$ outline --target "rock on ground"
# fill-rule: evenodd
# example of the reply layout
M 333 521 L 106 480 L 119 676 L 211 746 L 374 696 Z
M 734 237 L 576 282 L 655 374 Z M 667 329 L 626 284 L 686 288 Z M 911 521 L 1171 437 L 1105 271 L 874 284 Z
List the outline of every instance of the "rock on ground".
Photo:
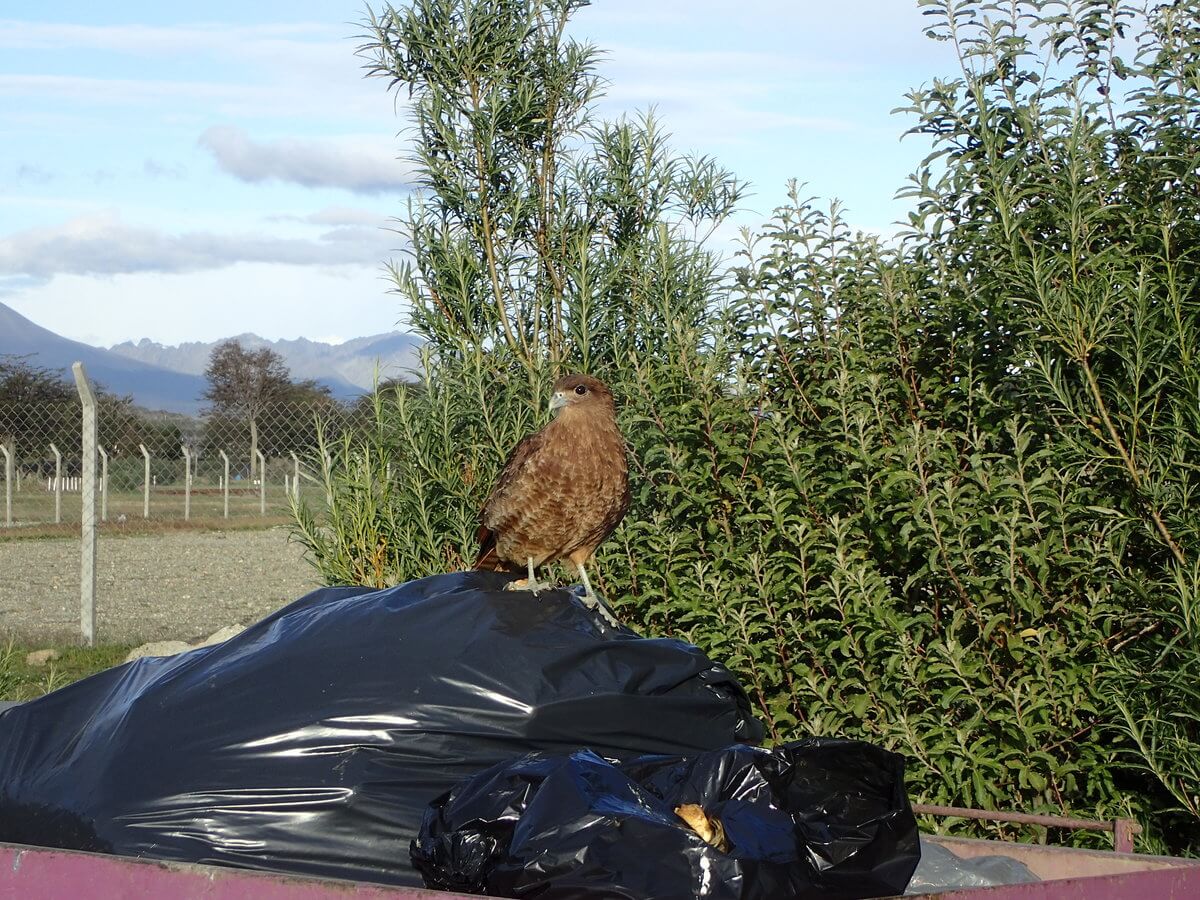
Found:
M 133 649 L 126 657 L 124 661 L 129 662 L 143 657 L 154 656 L 170 656 L 193 649 L 192 645 L 181 641 L 168 640 L 147 643 Z
M 212 634 L 197 646 L 211 646 L 225 641 L 235 636 L 245 629 L 243 625 L 235 624 L 220 629 Z
M 132 649 L 125 659 L 126 663 L 145 656 L 170 656 L 200 647 L 212 646 L 221 643 L 238 634 L 245 629 L 243 625 L 235 624 L 219 629 L 202 641 L 191 643 L 173 640 L 149 642 Z

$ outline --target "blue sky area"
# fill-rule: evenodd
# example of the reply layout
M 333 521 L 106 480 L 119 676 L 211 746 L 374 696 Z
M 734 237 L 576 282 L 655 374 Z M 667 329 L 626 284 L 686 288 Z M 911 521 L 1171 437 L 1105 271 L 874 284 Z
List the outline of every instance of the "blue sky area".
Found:
M 366 6 L 358 2 L 212 2 L 199 8 L 155 2 L 26 4 L 0 6 L 0 302 L 66 336 L 101 345 L 145 337 L 171 344 L 253 330 L 269 338 L 345 339 L 403 326 L 404 313 L 382 276 L 382 264 L 400 244 L 386 222 L 401 210 L 408 187 L 403 145 L 404 112 L 381 81 L 364 79 L 355 50 Z M 677 149 L 711 155 L 753 185 L 737 223 L 755 226 L 783 201 L 788 177 L 805 181 L 811 194 L 843 200 L 854 226 L 887 233 L 906 209 L 892 197 L 929 147 L 918 138 L 899 139 L 911 122 L 889 113 L 911 88 L 956 71 L 949 46 L 926 39 L 917 0 L 863 0 L 838 4 L 779 0 L 599 0 L 574 18 L 573 34 L 606 50 L 600 73 L 610 82 L 598 112 L 609 118 L 655 106 Z

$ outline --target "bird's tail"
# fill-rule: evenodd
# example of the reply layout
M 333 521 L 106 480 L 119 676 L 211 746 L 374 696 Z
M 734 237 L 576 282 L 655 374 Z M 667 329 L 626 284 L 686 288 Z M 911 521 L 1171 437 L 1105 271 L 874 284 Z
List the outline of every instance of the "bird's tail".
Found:
M 497 555 L 496 534 L 485 526 L 481 525 L 476 535 L 479 546 L 479 550 L 473 566 L 477 570 L 501 571 L 507 568 Z

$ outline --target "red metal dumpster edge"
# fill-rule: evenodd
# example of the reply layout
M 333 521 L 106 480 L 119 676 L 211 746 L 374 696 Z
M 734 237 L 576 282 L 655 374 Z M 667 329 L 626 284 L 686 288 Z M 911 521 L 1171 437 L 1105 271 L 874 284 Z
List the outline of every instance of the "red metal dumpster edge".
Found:
M 1194 900 L 1200 897 L 1200 866 L 1183 867 L 1129 872 L 1116 875 L 1082 877 L 985 888 L 957 889 L 926 896 L 935 896 L 941 900 L 1035 900 L 1128 900 L 1133 897 L 1143 900 Z
M 138 859 L 91 853 L 0 843 L 0 900 L 36 900 L 40 898 L 86 898 L 96 900 L 139 897 L 183 900 L 390 900 L 472 900 L 464 895 L 419 889 L 254 872 L 249 870 Z

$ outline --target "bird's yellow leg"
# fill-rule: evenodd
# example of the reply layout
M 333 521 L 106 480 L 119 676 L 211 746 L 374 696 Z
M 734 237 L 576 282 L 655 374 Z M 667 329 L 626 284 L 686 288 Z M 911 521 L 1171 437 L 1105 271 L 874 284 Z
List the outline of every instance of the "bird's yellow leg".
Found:
M 590 583 L 584 563 L 580 562 L 577 567 L 583 585 L 585 589 L 585 599 L 592 604 L 598 603 L 597 597 Z
M 610 624 L 616 626 L 620 623 L 609 610 L 606 604 L 598 598 L 591 585 L 583 562 L 576 562 L 577 567 L 585 592 L 584 600 L 585 604 L 601 613 Z

